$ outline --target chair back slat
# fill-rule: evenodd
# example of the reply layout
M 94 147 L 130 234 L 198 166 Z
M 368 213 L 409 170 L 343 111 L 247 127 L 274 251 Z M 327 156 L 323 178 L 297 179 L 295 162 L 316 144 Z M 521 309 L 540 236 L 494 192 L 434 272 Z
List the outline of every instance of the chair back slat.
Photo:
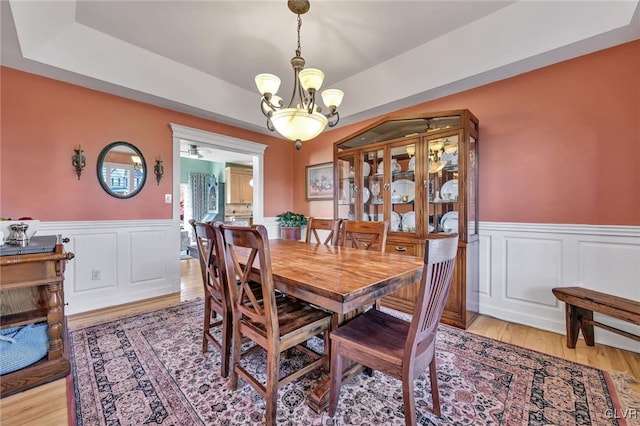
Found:
M 216 240 L 214 228 L 208 223 L 196 222 L 192 219 L 189 222 L 193 227 L 197 245 L 199 257 L 199 261 L 203 278 L 203 283 L 206 291 L 221 302 L 228 306 L 229 304 L 228 297 L 225 297 L 227 290 L 223 278 L 219 273 L 219 260 L 217 256 L 215 240 Z
M 224 249 L 225 262 L 223 268 L 229 280 L 239 278 L 239 287 L 231 287 L 231 298 L 233 305 L 234 321 L 239 321 L 243 315 L 249 317 L 252 321 L 263 325 L 269 334 L 279 335 L 275 291 L 271 267 L 271 262 L 267 231 L 263 225 L 245 226 L 236 226 L 217 223 L 215 225 L 218 241 Z M 260 282 L 262 293 L 262 303 L 259 303 L 260 298 L 255 295 L 251 288 L 250 281 Z M 257 277 L 254 271 L 260 271 Z M 249 256 L 245 254 L 249 249 Z
M 341 219 L 323 219 L 310 217 L 307 224 L 305 241 L 308 243 L 313 243 L 329 245 L 336 245 L 338 240 L 340 225 L 342 221 Z M 324 231 L 330 231 L 323 240 L 318 232 L 319 230 Z
M 341 223 L 340 231 L 339 244 L 342 246 L 375 251 L 385 252 L 386 248 L 386 242 L 389 225 L 388 221 L 373 222 L 371 221 L 356 221 L 346 220 Z
M 455 234 L 448 238 L 428 240 L 425 249 L 424 264 L 419 291 L 406 345 L 405 350 L 412 354 L 412 357 L 419 361 L 420 357 L 429 347 L 435 339 L 437 329 L 449 292 L 452 280 L 459 235 Z M 419 369 L 427 367 L 415 366 Z

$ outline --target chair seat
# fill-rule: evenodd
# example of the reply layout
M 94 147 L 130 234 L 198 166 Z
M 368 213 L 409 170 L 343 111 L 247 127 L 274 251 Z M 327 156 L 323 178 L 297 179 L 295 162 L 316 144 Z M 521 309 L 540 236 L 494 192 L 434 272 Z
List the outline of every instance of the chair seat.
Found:
M 373 353 L 379 358 L 398 366 L 402 364 L 406 339 L 409 331 L 410 323 L 401 319 L 375 309 L 370 309 L 336 330 L 331 332 L 331 338 L 353 347 L 360 347 L 368 353 Z
M 293 332 L 300 333 L 302 329 L 317 327 L 321 327 L 326 322 L 330 322 L 331 318 L 331 313 L 315 308 L 306 303 L 290 297 L 278 297 L 276 300 L 278 320 L 281 338 Z M 251 321 L 247 317 L 243 317 L 243 322 L 265 338 L 267 337 L 264 323 L 259 323 Z

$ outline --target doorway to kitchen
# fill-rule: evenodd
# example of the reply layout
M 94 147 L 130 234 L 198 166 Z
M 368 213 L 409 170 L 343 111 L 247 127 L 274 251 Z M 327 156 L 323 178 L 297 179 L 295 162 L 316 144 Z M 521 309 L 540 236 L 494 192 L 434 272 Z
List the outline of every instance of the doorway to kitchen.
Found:
M 184 204 L 194 202 L 185 192 L 186 186 L 183 178 L 181 157 L 202 160 L 194 163 L 206 164 L 210 162 L 214 165 L 208 169 L 208 173 L 192 173 L 189 179 L 194 181 L 193 185 L 201 185 L 204 193 L 211 193 L 210 183 L 215 181 L 219 188 L 224 188 L 224 170 L 222 174 L 217 170 L 213 174 L 209 171 L 217 168 L 230 169 L 226 165 L 233 165 L 246 168 L 247 180 L 250 184 L 251 214 L 253 223 L 262 223 L 264 218 L 263 195 L 263 182 L 264 152 L 267 145 L 257 143 L 188 127 L 171 123 L 173 133 L 173 213 L 172 239 L 175 243 L 176 252 L 182 254 L 188 231 L 184 225 L 187 221 L 187 216 L 191 216 L 193 209 Z M 226 195 L 223 190 L 216 193 L 221 198 L 220 209 L 224 209 L 224 199 Z M 219 211 L 214 220 L 224 220 L 226 211 Z M 196 215 L 204 217 L 206 212 L 201 212 Z M 202 181 L 198 184 L 198 177 Z

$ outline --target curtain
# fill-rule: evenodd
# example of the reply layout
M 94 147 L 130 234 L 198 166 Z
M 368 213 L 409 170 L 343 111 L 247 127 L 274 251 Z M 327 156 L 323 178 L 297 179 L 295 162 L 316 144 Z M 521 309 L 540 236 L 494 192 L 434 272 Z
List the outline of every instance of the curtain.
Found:
M 208 213 L 207 206 L 207 197 L 209 181 L 211 174 L 192 172 L 189 175 L 189 181 L 191 193 L 192 209 L 192 216 L 196 221 L 200 221 Z

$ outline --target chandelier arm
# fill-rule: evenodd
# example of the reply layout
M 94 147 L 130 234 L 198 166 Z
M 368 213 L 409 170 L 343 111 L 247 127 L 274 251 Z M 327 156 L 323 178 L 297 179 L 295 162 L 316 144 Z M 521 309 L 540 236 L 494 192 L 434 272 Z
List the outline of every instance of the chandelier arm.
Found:
M 267 117 L 271 117 L 273 110 L 275 110 L 276 109 L 270 101 L 263 97 L 261 102 L 260 104 L 262 113 Z
M 291 108 L 295 106 L 296 93 L 299 97 L 299 86 L 298 79 L 299 79 L 298 75 L 298 71 L 297 71 L 294 66 L 294 83 L 291 96 L 289 103 L 287 107 Z
M 268 130 L 272 131 L 272 132 L 276 130 L 271 120 L 271 118 L 269 115 L 267 118 L 267 122 L 266 126 Z
M 328 127 L 333 127 L 337 125 L 340 119 L 339 114 L 337 110 L 335 110 L 330 113 L 330 114 L 325 115 L 330 121 L 328 122 Z M 334 117 L 335 117 L 335 121 L 331 121 Z
M 316 92 L 314 88 L 308 92 L 309 96 L 308 100 L 307 101 L 307 106 L 308 104 L 307 110 L 309 114 L 312 114 L 314 111 L 316 103 L 315 100 L 315 96 Z
M 264 112 L 265 108 L 264 107 L 265 104 L 268 107 L 270 111 L 274 111 L 282 107 L 283 103 L 281 99 L 278 104 L 275 104 L 271 102 L 272 97 L 270 96 L 269 98 L 265 97 L 262 98 L 261 106 Z
M 299 82 L 299 71 L 297 74 L 297 79 L 296 84 L 297 88 L 297 92 L 300 102 L 300 108 L 305 109 L 309 102 L 308 99 L 306 95 L 306 91 L 302 88 L 302 86 Z
M 264 97 L 262 99 L 261 106 L 261 110 L 267 119 L 267 121 L 266 125 L 267 129 L 271 131 L 275 131 L 275 128 L 272 122 L 271 118 L 273 115 L 274 108 L 273 110 L 272 107 L 273 106 L 269 100 Z M 266 109 L 264 105 L 267 105 L 270 109 Z

